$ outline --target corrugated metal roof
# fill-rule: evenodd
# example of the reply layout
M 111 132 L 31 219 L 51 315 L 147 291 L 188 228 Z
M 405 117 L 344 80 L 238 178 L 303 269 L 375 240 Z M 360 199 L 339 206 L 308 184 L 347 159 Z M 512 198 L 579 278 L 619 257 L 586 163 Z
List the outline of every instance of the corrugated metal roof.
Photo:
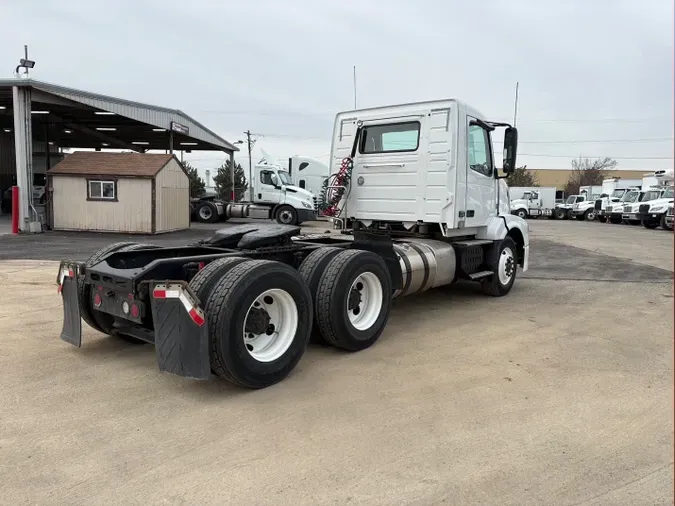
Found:
M 48 175 L 74 175 L 87 176 L 87 175 L 129 177 L 154 177 L 175 156 L 170 154 L 153 154 L 94 152 L 78 151 L 68 155 L 60 162 L 48 171 Z
M 237 147 L 222 138 L 180 110 L 167 108 L 136 102 L 84 91 L 26 78 L 16 79 L 0 79 L 0 88 L 19 86 L 31 87 L 72 101 L 148 124 L 160 128 L 169 129 L 172 121 L 188 127 L 190 137 L 206 142 L 221 148 L 225 151 L 239 151 Z

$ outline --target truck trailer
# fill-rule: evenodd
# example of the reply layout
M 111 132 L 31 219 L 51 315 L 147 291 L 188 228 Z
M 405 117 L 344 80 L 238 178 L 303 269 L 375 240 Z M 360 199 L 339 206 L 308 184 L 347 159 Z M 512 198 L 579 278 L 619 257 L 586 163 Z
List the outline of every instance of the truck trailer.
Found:
M 56 281 L 63 300 L 64 318 L 61 339 L 80 348 L 82 344 L 82 319 L 96 330 L 115 338 L 154 345 L 159 370 L 195 380 L 217 376 L 246 388 L 263 388 L 281 381 L 295 368 L 312 338 L 352 353 L 373 346 L 386 328 L 393 299 L 462 280 L 477 282 L 487 296 L 506 296 L 513 288 L 518 267 L 528 270 L 530 232 L 526 221 L 508 212 L 508 205 L 499 202 L 504 177 L 516 167 L 517 130 L 506 123 L 492 122 L 461 101 L 451 99 L 338 113 L 335 120 L 331 155 L 334 177 L 327 198 L 333 222 L 352 226 L 333 234 L 302 235 L 298 225 L 252 223 L 217 230 L 211 238 L 180 247 L 160 247 L 150 244 L 118 243 L 104 247 L 85 262 L 62 260 Z M 491 137 L 497 128 L 504 128 L 503 169 L 495 168 Z

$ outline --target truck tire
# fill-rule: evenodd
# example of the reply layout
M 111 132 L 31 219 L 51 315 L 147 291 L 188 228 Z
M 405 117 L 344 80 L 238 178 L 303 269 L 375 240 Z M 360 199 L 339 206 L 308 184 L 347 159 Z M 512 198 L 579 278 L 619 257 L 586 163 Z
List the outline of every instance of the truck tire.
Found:
M 674 230 L 666 224 L 666 213 L 664 213 L 661 217 L 659 221 L 659 226 L 664 230 L 669 230 L 667 231 Z
M 657 221 L 646 220 L 642 220 L 641 222 L 644 228 L 650 229 L 654 229 L 658 227 L 659 226 L 659 222 Z
M 597 216 L 597 220 L 601 223 L 606 223 L 607 221 L 607 217 L 605 216 Z
M 515 281 L 517 270 L 517 247 L 512 238 L 507 236 L 501 242 L 493 263 L 489 268 L 495 273 L 488 278 L 481 281 L 481 286 L 484 293 L 491 296 L 500 297 L 509 293 Z
M 554 217 L 561 220 L 566 218 L 567 214 L 566 210 L 562 209 L 556 209 L 553 214 Z
M 204 223 L 213 223 L 219 220 L 218 210 L 215 204 L 211 202 L 203 202 L 196 205 L 196 215 L 197 221 Z
M 127 335 L 114 332 L 114 326 L 115 316 L 96 310 L 92 308 L 91 313 L 94 321 L 101 332 L 110 336 L 113 336 L 133 344 L 147 344 L 146 341 Z M 141 243 L 132 243 L 115 250 L 115 253 L 138 250 L 146 248 L 151 249 L 155 249 L 161 247 L 153 244 Z M 87 304 L 90 304 L 91 297 L 87 297 Z
M 522 219 L 526 219 L 528 215 L 527 211 L 523 209 L 520 209 L 516 211 L 516 216 L 517 216 Z
M 315 250 L 304 259 L 299 267 L 298 272 L 309 288 L 316 309 L 316 298 L 321 277 L 327 266 L 334 256 L 344 250 L 343 248 L 329 247 L 322 247 Z M 316 321 L 312 328 L 310 342 L 315 343 L 321 343 L 325 341 L 318 328 Z
M 392 291 L 390 274 L 382 258 L 374 253 L 361 250 L 347 250 L 339 253 L 332 258 L 320 279 L 315 302 L 316 322 L 325 341 L 336 347 L 350 351 L 360 351 L 373 345 L 381 335 L 387 323 L 390 314 Z
M 78 276 L 77 282 L 78 286 L 78 295 L 81 318 L 91 327 L 100 332 L 104 332 L 94 320 L 93 313 L 94 310 L 91 306 L 91 286 L 85 284 L 84 276 Z M 103 258 L 109 254 L 129 245 L 136 244 L 132 242 L 119 242 L 105 246 L 94 253 L 85 263 L 86 268 L 90 267 L 96 264 Z
M 311 332 L 313 308 L 312 298 L 308 288 L 295 269 L 280 262 L 264 260 L 251 260 L 235 266 L 222 276 L 212 291 L 205 308 L 208 320 L 211 367 L 215 374 L 239 386 L 254 389 L 265 388 L 282 380 L 294 369 L 306 350 Z
M 279 224 L 290 225 L 298 225 L 298 220 L 297 211 L 292 206 L 286 205 L 282 205 L 277 209 L 275 218 Z
M 572 219 L 574 217 L 573 210 L 570 209 L 566 211 L 566 215 L 565 218 L 568 219 Z
M 227 257 L 215 260 L 211 262 L 198 272 L 189 283 L 189 286 L 200 301 L 202 309 L 205 306 L 213 288 L 223 275 L 235 266 L 250 259 L 242 257 Z
M 595 210 L 593 209 L 589 209 L 584 213 L 583 217 L 585 221 L 591 221 L 595 220 L 596 216 Z
M 615 224 L 621 224 L 623 220 L 619 217 L 610 217 L 609 219 L 610 223 Z

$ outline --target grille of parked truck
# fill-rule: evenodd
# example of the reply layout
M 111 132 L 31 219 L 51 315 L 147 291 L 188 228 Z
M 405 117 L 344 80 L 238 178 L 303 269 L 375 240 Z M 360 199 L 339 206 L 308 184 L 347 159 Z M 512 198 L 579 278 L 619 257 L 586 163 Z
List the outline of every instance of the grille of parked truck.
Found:
M 218 376 L 246 388 L 263 388 L 283 380 L 299 362 L 311 338 L 354 353 L 372 346 L 385 330 L 394 298 L 411 295 L 461 280 L 479 283 L 485 294 L 497 297 L 507 295 L 514 285 L 518 268 L 528 270 L 529 236 L 528 222 L 508 212 L 503 178 L 516 167 L 517 131 L 508 124 L 489 121 L 476 110 L 454 99 L 344 112 L 336 116 L 332 140 L 331 173 L 347 167 L 339 188 L 329 188 L 328 204 L 335 206 L 334 221 L 342 233 L 303 235 L 297 225 L 252 223 L 221 229 L 204 241 L 180 247 L 159 247 L 151 244 L 117 243 L 103 248 L 85 262 L 61 261 L 57 280 L 65 311 L 61 339 L 78 347 L 82 345 L 81 318 L 98 332 L 137 343 L 153 343 L 159 370 L 189 378 L 204 379 Z M 504 128 L 503 170 L 495 168 L 491 137 L 497 128 Z

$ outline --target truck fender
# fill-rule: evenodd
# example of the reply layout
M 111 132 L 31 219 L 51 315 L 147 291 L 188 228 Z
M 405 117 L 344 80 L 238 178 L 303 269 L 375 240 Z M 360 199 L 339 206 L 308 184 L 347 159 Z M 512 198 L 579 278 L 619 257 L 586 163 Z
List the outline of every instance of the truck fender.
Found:
M 501 215 L 490 218 L 486 227 L 481 229 L 476 235 L 476 239 L 482 239 L 496 241 L 501 241 L 508 235 L 515 241 L 518 248 L 518 261 L 521 266 L 524 262 L 525 252 L 525 248 L 529 246 L 529 226 L 526 221 L 514 215 Z

